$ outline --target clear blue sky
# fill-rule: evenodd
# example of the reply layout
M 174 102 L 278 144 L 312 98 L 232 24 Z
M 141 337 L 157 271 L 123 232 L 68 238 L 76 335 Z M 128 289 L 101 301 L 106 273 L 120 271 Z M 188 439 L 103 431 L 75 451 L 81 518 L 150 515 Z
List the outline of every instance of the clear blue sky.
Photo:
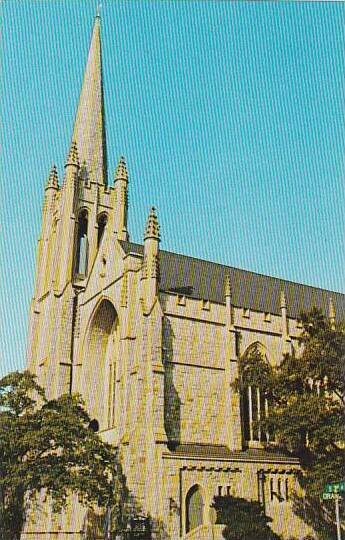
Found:
M 158 207 L 163 248 L 263 273 L 339 291 L 344 291 L 344 58 L 344 3 L 258 2 L 128 2 L 103 0 L 102 33 L 109 167 L 111 174 L 121 153 L 126 156 L 130 175 L 129 230 L 133 241 L 141 242 L 149 205 L 154 204 Z M 33 289 L 35 248 L 40 228 L 43 187 L 51 164 L 56 161 L 61 179 L 70 139 L 97 1 L 81 0 L 42 1 L 6 0 L 2 3 L 3 55 L 1 99 L 2 133 L 1 191 L 2 195 L 1 256 L 1 372 L 24 367 L 29 304 Z

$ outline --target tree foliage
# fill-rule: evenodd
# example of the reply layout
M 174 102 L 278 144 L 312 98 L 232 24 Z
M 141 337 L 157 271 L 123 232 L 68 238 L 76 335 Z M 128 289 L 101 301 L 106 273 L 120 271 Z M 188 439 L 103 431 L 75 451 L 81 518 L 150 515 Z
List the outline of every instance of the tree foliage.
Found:
M 226 526 L 223 532 L 223 537 L 227 540 L 280 540 L 280 536 L 274 533 L 269 525 L 273 521 L 265 513 L 263 507 L 259 502 L 249 501 L 245 499 L 229 496 L 215 496 L 213 506 L 217 512 L 217 523 L 225 524 Z
M 43 389 L 39 387 L 33 375 L 28 372 L 20 373 L 10 373 L 0 380 L 0 508 L 1 538 L 14 540 L 19 537 L 26 515 L 29 500 L 34 500 L 34 496 L 43 490 L 52 502 L 54 510 L 58 511 L 65 506 L 69 495 L 73 492 L 77 493 L 80 501 L 88 507 L 104 507 L 110 504 L 114 504 L 122 491 L 121 480 L 116 456 L 112 447 L 102 441 L 90 427 L 90 419 L 79 396 L 64 395 L 55 400 L 47 401 Z
M 270 367 L 257 350 L 251 357 L 242 358 L 240 362 L 240 375 L 237 386 L 241 391 L 246 384 L 254 384 L 264 389 L 270 404 L 269 416 L 260 422 L 262 431 L 275 434 L 275 444 L 296 455 L 300 458 L 303 474 L 300 480 L 306 494 L 304 500 L 295 500 L 295 509 L 312 525 L 317 528 L 320 538 L 332 538 L 333 514 L 332 502 L 322 503 L 321 496 L 325 484 L 343 479 L 345 462 L 344 437 L 345 365 L 345 334 L 343 325 L 333 325 L 318 309 L 313 309 L 309 314 L 301 314 L 302 330 L 297 350 L 286 356 L 277 368 Z

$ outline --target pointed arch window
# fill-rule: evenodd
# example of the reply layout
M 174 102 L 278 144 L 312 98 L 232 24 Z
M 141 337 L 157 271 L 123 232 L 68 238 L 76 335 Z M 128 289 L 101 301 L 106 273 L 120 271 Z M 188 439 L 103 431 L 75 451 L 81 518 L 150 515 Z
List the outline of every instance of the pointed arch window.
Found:
M 78 231 L 77 240 L 76 261 L 75 270 L 78 277 L 82 278 L 87 275 L 88 255 L 88 214 L 86 209 L 84 209 L 79 213 L 78 220 Z
M 268 417 L 269 407 L 268 395 L 265 389 L 253 381 L 252 372 L 257 370 L 257 366 L 260 362 L 263 370 L 268 366 L 268 360 L 264 350 L 261 344 L 257 343 L 248 348 L 244 356 L 245 361 L 249 361 L 244 366 L 241 376 L 242 380 L 242 393 L 241 397 L 242 405 L 242 415 L 243 435 L 244 441 L 250 445 L 252 444 L 269 442 L 269 434 L 261 430 L 259 422 Z
M 105 229 L 108 219 L 108 215 L 105 213 L 103 213 L 99 215 L 97 221 L 98 227 L 97 246 L 98 247 L 99 247 L 104 234 Z
M 190 532 L 197 527 L 203 524 L 204 518 L 204 504 L 201 487 L 198 485 L 194 485 L 188 492 L 186 498 L 186 533 Z

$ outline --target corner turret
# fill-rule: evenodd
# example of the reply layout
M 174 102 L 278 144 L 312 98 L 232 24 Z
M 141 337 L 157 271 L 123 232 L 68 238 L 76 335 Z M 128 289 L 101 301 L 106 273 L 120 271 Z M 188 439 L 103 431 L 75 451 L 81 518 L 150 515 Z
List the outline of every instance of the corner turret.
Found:
M 59 190 L 57 169 L 55 163 L 51 169 L 45 187 L 45 192 L 43 205 L 41 233 L 38 242 L 36 268 L 36 281 L 34 297 L 37 300 L 44 295 L 52 280 L 51 272 L 52 256 L 54 249 L 54 242 L 52 241 L 53 215 L 55 210 L 57 193 Z
M 336 315 L 334 303 L 332 297 L 330 297 L 329 300 L 329 314 L 328 314 L 332 330 L 334 330 L 335 329 Z
M 226 274 L 225 278 L 224 287 L 226 306 L 226 324 L 229 331 L 233 328 L 232 313 L 232 297 L 231 284 L 230 275 Z
M 59 188 L 58 179 L 58 175 L 57 168 L 55 164 L 54 163 L 50 171 L 48 179 L 46 183 L 45 190 L 51 189 L 58 190 Z
M 65 166 L 65 175 L 61 197 L 61 218 L 59 224 L 59 238 L 64 240 L 60 244 L 58 257 L 59 263 L 56 269 L 56 273 L 54 281 L 54 291 L 57 295 L 61 294 L 66 285 L 72 281 L 73 273 L 75 234 L 76 209 L 79 177 L 78 175 L 80 166 L 77 143 L 72 141 L 66 161 Z
M 160 228 L 155 208 L 152 206 L 146 225 L 144 239 L 144 258 L 142 270 L 143 296 L 142 295 L 145 311 L 150 311 L 158 292 L 159 277 L 159 252 L 160 232 Z
M 119 240 L 124 240 L 128 241 L 129 237 L 127 230 L 128 195 L 128 173 L 124 157 L 121 156 L 114 175 L 114 202 L 113 225 L 113 229 Z
M 289 333 L 289 329 L 287 313 L 287 304 L 286 300 L 285 291 L 281 289 L 280 299 L 280 303 L 282 322 L 282 336 L 283 342 L 282 351 L 283 355 L 287 354 L 291 354 L 292 348 L 292 344 L 291 339 Z

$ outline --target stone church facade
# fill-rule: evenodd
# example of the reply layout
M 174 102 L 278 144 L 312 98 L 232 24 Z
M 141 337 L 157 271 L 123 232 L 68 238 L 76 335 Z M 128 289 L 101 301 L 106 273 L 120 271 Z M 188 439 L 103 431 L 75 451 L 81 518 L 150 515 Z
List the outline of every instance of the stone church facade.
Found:
M 85 73 L 63 180 L 60 186 L 56 167 L 51 170 L 45 189 L 41 234 L 38 244 L 36 280 L 30 315 L 28 365 L 51 399 L 65 392 L 81 392 L 90 415 L 104 439 L 118 448 L 129 488 L 144 511 L 161 523 L 169 539 L 202 539 L 221 538 L 221 526 L 211 527 L 210 506 L 215 495 L 232 495 L 262 502 L 268 515 L 273 516 L 273 529 L 287 537 L 302 538 L 309 530 L 292 511 L 292 492 L 299 487 L 295 481 L 300 469 L 298 459 L 275 452 L 267 444 L 267 437 L 255 429 L 255 420 L 268 413 L 268 404 L 258 388 L 248 388 L 244 406 L 232 385 L 238 374 L 238 358 L 256 346 L 271 364 L 279 363 L 285 353 L 295 348 L 300 330 L 297 314 L 316 305 L 333 317 L 343 317 L 345 303 L 342 295 L 160 250 L 160 233 L 156 210 L 152 208 L 148 217 L 142 245 L 130 242 L 127 228 L 128 174 L 124 158 L 119 159 L 112 184 L 108 185 L 101 56 L 100 19 L 96 16 Z M 49 513 L 27 525 L 24 539 L 40 533 L 39 538 L 82 539 L 83 512 L 73 509 L 57 522 Z

